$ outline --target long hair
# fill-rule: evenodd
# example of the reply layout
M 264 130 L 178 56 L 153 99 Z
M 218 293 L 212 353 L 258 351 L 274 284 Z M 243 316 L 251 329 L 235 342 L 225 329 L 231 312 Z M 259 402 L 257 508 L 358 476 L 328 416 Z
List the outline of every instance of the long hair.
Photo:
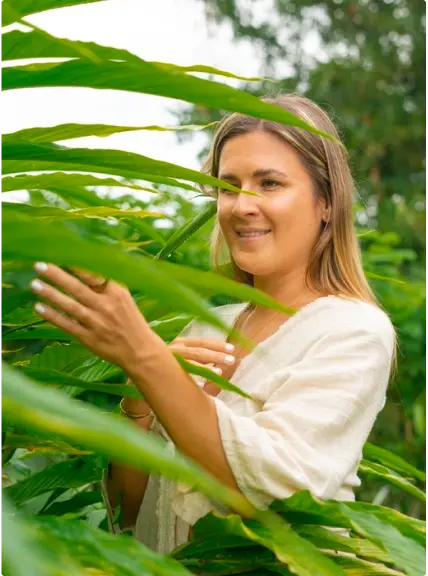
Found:
M 327 224 L 321 228 L 319 236 L 313 248 L 307 268 L 306 283 L 311 289 L 324 294 L 358 299 L 377 305 L 376 298 L 364 274 L 361 259 L 361 254 L 354 226 L 352 208 L 355 190 L 344 145 L 339 144 L 338 132 L 326 112 L 309 99 L 295 94 L 286 94 L 271 98 L 262 98 L 262 101 L 277 105 L 299 117 L 314 127 L 335 137 L 337 141 L 329 140 L 303 129 L 274 122 L 234 113 L 222 119 L 215 132 L 211 148 L 202 171 L 218 178 L 220 154 L 226 142 L 234 137 L 252 132 L 261 131 L 273 134 L 279 137 L 296 151 L 311 177 L 314 191 L 318 198 L 323 199 L 329 211 L 329 218 Z M 217 219 L 214 228 L 211 245 L 211 255 L 214 266 L 220 273 L 220 258 L 227 246 Z M 253 276 L 240 269 L 229 254 L 235 279 L 246 284 L 253 285 Z

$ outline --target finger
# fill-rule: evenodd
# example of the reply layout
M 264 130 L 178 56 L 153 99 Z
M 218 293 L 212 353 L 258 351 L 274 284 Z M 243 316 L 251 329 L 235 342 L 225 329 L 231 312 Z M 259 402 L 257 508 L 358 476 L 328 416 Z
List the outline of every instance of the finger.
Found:
M 208 365 L 193 361 L 189 361 L 189 365 L 190 364 L 204 368 L 208 369 L 214 372 L 219 375 L 221 375 L 223 371 L 221 367 Z
M 55 288 L 46 283 L 41 281 L 38 278 L 31 281 L 30 286 L 32 291 L 42 297 L 55 307 L 66 313 L 69 316 L 73 317 L 81 323 L 87 326 L 90 324 L 91 316 L 92 311 L 87 308 L 75 300 L 64 294 Z
M 79 277 L 84 283 L 90 287 L 99 287 L 105 284 L 106 280 L 104 277 L 95 275 L 95 274 L 87 272 L 83 270 L 75 268 L 72 268 L 73 273 Z
M 174 342 L 187 346 L 192 347 L 205 348 L 220 352 L 233 353 L 236 347 L 233 344 L 216 339 L 210 338 L 205 338 L 179 337 L 174 340 Z
M 47 264 L 42 262 L 38 262 L 34 266 L 35 271 L 46 278 L 72 296 L 80 303 L 91 308 L 95 308 L 99 298 L 91 289 L 75 277 L 54 264 Z
M 87 329 L 79 323 L 73 321 L 46 305 L 41 303 L 36 303 L 34 308 L 37 313 L 47 321 L 56 326 L 65 332 L 73 336 L 81 341 L 84 341 L 87 334 Z
M 204 364 L 227 365 L 229 366 L 234 364 L 235 360 L 234 356 L 220 352 L 217 352 L 206 348 L 192 347 L 185 346 L 179 343 L 169 344 L 172 351 L 179 354 L 187 360 L 192 360 Z

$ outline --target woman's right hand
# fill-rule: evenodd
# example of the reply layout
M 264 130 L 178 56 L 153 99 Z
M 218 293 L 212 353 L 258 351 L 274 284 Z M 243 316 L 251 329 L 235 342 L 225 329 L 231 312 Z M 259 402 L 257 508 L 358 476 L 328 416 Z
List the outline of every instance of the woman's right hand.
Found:
M 206 338 L 178 337 L 168 345 L 171 351 L 178 354 L 191 363 L 210 368 L 217 373 L 220 374 L 228 367 L 234 364 L 235 360 L 233 355 L 234 345 L 220 340 Z

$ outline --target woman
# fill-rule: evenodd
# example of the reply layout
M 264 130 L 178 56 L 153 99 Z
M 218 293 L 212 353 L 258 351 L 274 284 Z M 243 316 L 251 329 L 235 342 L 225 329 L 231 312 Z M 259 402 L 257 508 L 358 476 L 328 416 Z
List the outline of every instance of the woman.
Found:
M 352 216 L 353 185 L 344 149 L 337 143 L 293 127 L 233 114 L 219 124 L 205 170 L 242 189 L 259 193 L 253 195 L 216 191 L 218 209 L 213 241 L 214 262 L 225 244 L 237 279 L 257 287 L 285 305 L 298 309 L 293 317 L 247 303 L 223 306 L 215 309 L 229 326 L 233 325 L 258 345 L 251 354 L 236 343 L 225 342 L 223 333 L 199 322 L 192 322 L 169 347 L 152 332 L 127 291 L 113 281 L 101 284 L 90 274 L 75 278 L 54 265 L 36 264 L 36 269 L 48 282 L 33 281 L 32 288 L 54 307 L 35 305 L 45 319 L 73 335 L 97 355 L 122 367 L 148 403 L 124 398 L 121 412 L 143 430 L 151 428 L 229 487 L 241 492 L 255 505 L 265 509 L 275 499 L 286 498 L 298 490 L 307 489 L 322 499 L 353 500 L 362 448 L 384 403 L 395 343 L 394 329 L 385 313 L 379 308 L 364 276 Z M 135 528 L 136 537 L 155 550 L 166 553 L 187 540 L 191 526 L 214 507 L 210 501 L 187 486 L 150 476 L 113 463 L 105 486 L 113 506 L 120 498 L 124 528 Z M 179 353 L 186 359 L 213 367 L 253 396 L 254 402 L 218 388 L 212 383 L 188 376 L 180 367 L 171 352 Z M 290 95 L 265 100 L 278 105 L 338 139 L 337 133 L 326 113 L 306 98 Z M 50 284 L 56 284 L 71 296 L 62 294 Z

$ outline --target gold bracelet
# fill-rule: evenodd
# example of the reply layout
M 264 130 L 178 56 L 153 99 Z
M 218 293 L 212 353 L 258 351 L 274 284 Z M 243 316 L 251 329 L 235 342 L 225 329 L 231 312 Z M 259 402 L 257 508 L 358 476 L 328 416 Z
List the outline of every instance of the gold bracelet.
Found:
M 123 397 L 119 404 L 119 406 L 121 414 L 131 419 L 137 419 L 144 418 L 152 414 L 153 412 L 150 408 L 146 413 L 140 414 L 134 414 L 129 412 L 123 407 L 123 403 L 125 399 Z

